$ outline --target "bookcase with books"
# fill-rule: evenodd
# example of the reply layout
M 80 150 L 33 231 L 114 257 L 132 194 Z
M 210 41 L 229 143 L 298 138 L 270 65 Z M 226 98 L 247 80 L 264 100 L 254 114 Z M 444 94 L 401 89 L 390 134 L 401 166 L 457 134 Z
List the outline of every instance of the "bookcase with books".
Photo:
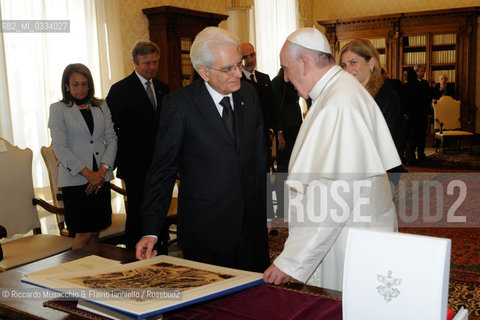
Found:
M 424 35 L 418 35 L 414 36 L 406 36 L 402 38 L 402 44 L 401 48 L 403 49 L 402 59 L 402 72 L 409 68 L 411 68 L 418 64 L 422 64 L 425 65 L 427 52 L 426 41 L 427 37 Z
M 426 71 L 425 80 L 433 79 L 437 84 L 442 73 L 448 76 L 448 82 L 454 84 L 455 90 L 455 98 L 461 100 L 461 117 L 462 129 L 473 132 L 475 127 L 476 110 L 475 101 L 477 49 L 478 19 L 480 12 L 480 7 L 466 7 L 449 9 L 401 13 L 345 19 L 341 20 L 316 21 L 325 28 L 325 33 L 332 47 L 334 56 L 339 54 L 342 45 L 351 39 L 360 38 L 370 39 L 379 52 L 381 62 L 387 66 L 389 78 L 404 80 L 405 71 L 417 64 L 425 64 Z
M 180 39 L 181 49 L 181 61 L 182 69 L 181 67 L 182 81 L 182 86 L 186 86 L 187 85 L 192 81 L 194 73 L 193 65 L 192 65 L 189 52 L 193 41 L 193 39 L 187 38 L 182 38 Z
M 456 34 L 452 33 L 447 34 L 432 34 L 432 58 L 431 71 L 432 77 L 437 83 L 441 75 L 444 74 L 448 77 L 449 81 L 454 83 L 456 80 L 456 71 L 455 73 L 456 65 Z
M 444 34 L 430 34 L 406 36 L 402 37 L 402 70 L 405 74 L 406 69 L 413 67 L 418 64 L 426 65 L 426 76 L 430 76 L 433 81 L 438 82 L 441 75 L 444 74 L 448 77 L 450 83 L 456 83 L 456 34 L 452 33 Z
M 168 84 L 171 91 L 181 88 L 191 82 L 194 73 L 189 54 L 193 40 L 197 34 L 207 26 L 217 26 L 222 21 L 227 19 L 228 15 L 192 10 L 170 6 L 159 6 L 161 7 L 147 8 L 142 10 L 149 22 L 149 29 L 150 41 L 154 42 L 159 46 L 160 50 L 159 71 L 157 75 L 158 79 Z

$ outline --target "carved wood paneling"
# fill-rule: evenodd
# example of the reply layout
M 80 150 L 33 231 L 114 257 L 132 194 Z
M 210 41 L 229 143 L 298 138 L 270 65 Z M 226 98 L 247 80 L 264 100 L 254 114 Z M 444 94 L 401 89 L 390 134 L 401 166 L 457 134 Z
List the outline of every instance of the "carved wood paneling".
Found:
M 228 15 L 217 14 L 169 6 L 160 6 L 162 7 L 148 8 L 142 10 L 149 20 L 149 28 L 150 40 L 156 43 L 160 48 L 160 52 L 159 71 L 156 78 L 170 85 L 170 90 L 173 91 L 183 86 L 182 65 L 181 57 L 180 38 L 188 38 L 193 40 L 196 35 L 207 26 L 217 26 L 222 21 L 227 19 Z
M 429 75 L 432 70 L 432 35 L 442 33 L 457 33 L 455 75 L 456 90 L 458 97 L 462 102 L 461 113 L 463 127 L 472 132 L 475 128 L 475 114 L 477 109 L 475 105 L 477 36 L 477 19 L 480 12 L 480 7 L 450 9 L 414 12 L 354 18 L 339 20 L 316 21 L 326 28 L 326 34 L 336 55 L 339 51 L 338 44 L 340 40 L 346 40 L 358 38 L 373 38 L 384 37 L 386 41 L 386 62 L 390 77 L 402 79 L 403 66 L 402 65 L 403 49 L 402 36 L 427 35 L 427 40 L 425 53 L 426 59 L 426 70 Z

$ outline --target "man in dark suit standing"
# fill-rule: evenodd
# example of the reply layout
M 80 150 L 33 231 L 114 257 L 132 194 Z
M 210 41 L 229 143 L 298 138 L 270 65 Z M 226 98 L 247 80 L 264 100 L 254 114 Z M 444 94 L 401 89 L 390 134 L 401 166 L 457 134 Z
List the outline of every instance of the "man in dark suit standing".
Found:
M 124 180 L 127 192 L 128 203 L 125 235 L 127 248 L 134 248 L 141 235 L 140 206 L 143 199 L 145 176 L 152 160 L 155 137 L 159 121 L 159 117 L 163 96 L 169 92 L 168 86 L 154 78 L 158 71 L 159 49 L 157 45 L 151 42 L 138 41 L 132 50 L 132 57 L 135 70 L 132 74 L 112 86 L 106 99 L 108 105 L 111 111 L 115 129 L 118 137 L 117 170 L 117 177 Z
M 257 63 L 255 50 L 252 44 L 248 43 L 242 43 L 239 48 L 243 61 L 242 79 L 249 81 L 252 83 L 257 91 L 259 97 L 263 112 L 265 132 L 265 136 L 267 144 L 267 172 L 269 172 L 271 164 L 271 156 L 272 138 L 278 122 L 274 101 L 274 97 L 271 80 L 269 75 L 256 70 Z
M 272 84 L 269 75 L 256 70 L 257 65 L 256 52 L 252 44 L 248 43 L 242 43 L 239 47 L 240 54 L 242 55 L 243 62 L 242 79 L 250 82 L 255 88 L 259 97 L 261 106 L 263 111 L 267 158 L 266 172 L 270 174 L 271 168 L 273 172 L 272 151 L 272 144 L 273 136 L 278 127 L 278 110 L 274 102 L 274 94 Z M 274 216 L 274 209 L 272 196 L 271 192 L 267 192 L 267 215 L 270 225 L 270 221 Z M 280 129 L 280 135 L 282 135 L 279 139 L 283 139 L 283 133 Z M 267 190 L 270 190 L 271 186 L 267 186 Z
M 428 115 L 432 113 L 432 90 L 430 81 L 425 80 L 425 66 L 418 64 L 414 66 L 414 70 L 417 74 L 417 78 L 419 91 L 415 98 L 418 103 L 418 107 L 414 112 L 415 114 L 414 119 L 412 139 L 409 154 L 414 163 L 415 155 L 415 149 L 416 149 L 418 161 L 422 161 L 426 160 L 425 149 L 425 141 L 429 123 L 428 122 Z
M 144 236 L 136 246 L 137 259 L 148 259 L 157 252 L 152 249 L 156 241 L 154 236 L 162 229 L 168 209 L 177 171 L 181 178 L 178 199 L 178 239 L 184 258 L 217 265 L 255 271 L 263 271 L 269 264 L 265 206 L 265 167 L 266 159 L 262 110 L 253 86 L 241 80 L 242 60 L 238 50 L 238 38 L 226 30 L 215 27 L 207 27 L 196 36 L 190 51 L 192 63 L 201 78 L 190 85 L 165 97 L 152 165 L 147 175 L 145 196 L 142 208 L 142 231 Z

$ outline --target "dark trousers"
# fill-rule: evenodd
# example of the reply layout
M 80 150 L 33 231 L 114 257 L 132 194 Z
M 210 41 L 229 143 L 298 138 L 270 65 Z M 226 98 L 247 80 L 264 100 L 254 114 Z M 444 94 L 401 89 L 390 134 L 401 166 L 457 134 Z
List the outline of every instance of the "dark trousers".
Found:
M 406 146 L 406 142 L 408 135 L 409 127 L 408 122 L 404 119 L 402 119 L 400 127 L 400 132 L 398 142 L 397 150 L 401 159 L 401 160 L 404 165 L 407 161 L 405 154 Z
M 257 272 L 264 272 L 269 265 L 268 240 L 267 232 L 265 227 L 265 236 L 261 240 L 258 235 L 254 236 L 249 232 L 242 228 L 242 233 L 236 246 L 230 250 L 221 252 L 213 251 L 209 248 L 199 247 L 183 247 L 182 249 L 184 258 L 190 260 L 221 266 Z
M 135 249 L 136 243 L 140 240 L 141 234 L 141 219 L 140 210 L 143 199 L 144 191 L 144 179 L 133 178 L 135 179 L 124 179 L 126 189 L 127 193 L 127 203 L 126 214 L 127 214 L 125 230 L 125 235 L 126 247 L 129 249 Z
M 127 195 L 127 203 L 126 214 L 127 212 L 125 231 L 125 244 L 128 249 L 134 249 L 137 243 L 143 235 L 142 230 L 141 208 L 144 195 L 144 181 L 143 176 L 139 175 L 140 178 L 128 179 L 124 179 Z M 154 250 L 157 250 L 159 254 L 168 254 L 168 229 L 166 223 L 160 234 L 157 234 L 157 242 L 154 247 Z
M 283 129 L 283 133 L 286 144 L 285 149 L 281 151 L 277 150 L 277 174 L 275 178 L 275 191 L 277 199 L 277 203 L 276 218 L 285 218 L 285 212 L 284 214 L 285 207 L 284 203 L 285 199 L 284 190 L 284 183 L 287 177 L 289 163 L 292 151 L 299 131 L 300 127 L 294 127 L 290 128 Z
M 286 128 L 282 130 L 283 134 L 286 144 L 285 149 L 281 151 L 277 149 L 277 170 L 280 172 L 288 172 L 288 167 L 290 158 L 300 127 L 295 127 L 291 128 Z M 278 142 L 277 145 L 278 148 Z
M 428 119 L 426 115 L 423 117 L 421 117 L 411 122 L 411 137 L 410 146 L 409 150 L 408 155 L 409 160 L 415 160 L 415 150 L 417 153 L 418 159 L 420 160 L 425 157 L 425 144 L 427 125 L 427 121 Z

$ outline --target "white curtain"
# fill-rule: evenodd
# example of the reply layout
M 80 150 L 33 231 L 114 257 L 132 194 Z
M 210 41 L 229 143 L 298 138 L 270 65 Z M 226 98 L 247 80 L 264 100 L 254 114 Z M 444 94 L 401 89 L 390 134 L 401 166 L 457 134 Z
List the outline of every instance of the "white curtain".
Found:
M 100 71 L 101 91 L 96 88 L 96 94 L 98 97 L 105 98 L 112 84 L 125 77 L 123 58 L 121 33 L 120 30 L 120 17 L 119 0 L 95 0 L 96 10 L 96 15 L 98 39 L 98 57 L 100 64 Z
M 70 20 L 70 29 L 69 33 L 9 33 L 3 32 L 3 47 L 0 56 L 0 79 L 6 78 L 0 86 L 1 99 L 0 112 L 0 133 L 13 144 L 23 148 L 31 148 L 34 154 L 33 172 L 35 188 L 49 185 L 46 169 L 40 155 L 40 148 L 50 144 L 50 138 L 47 126 L 49 109 L 49 105 L 61 99 L 61 78 L 64 68 L 71 63 L 82 63 L 89 67 L 93 77 L 96 97 L 102 97 L 109 88 L 111 72 L 111 62 L 107 56 L 108 38 L 106 25 L 101 25 L 98 29 L 96 7 L 105 2 L 107 7 L 112 1 L 107 0 L 96 2 L 92 0 L 0 0 L 2 20 Z M 105 18 L 105 13 L 98 16 L 99 21 Z M 99 34 L 103 40 L 99 42 Z
M 11 123 L 10 105 L 9 101 L 7 76 L 4 49 L 4 45 L 2 33 L 0 31 L 0 136 L 9 141 L 13 141 L 13 133 Z M 0 18 L 1 16 L 1 5 L 0 7 Z
M 297 0 L 255 0 L 254 14 L 255 16 L 255 46 L 257 54 L 257 61 L 258 69 L 263 72 L 269 74 L 272 79 L 278 72 L 280 67 L 279 56 L 280 50 L 286 38 L 289 34 L 297 29 Z

